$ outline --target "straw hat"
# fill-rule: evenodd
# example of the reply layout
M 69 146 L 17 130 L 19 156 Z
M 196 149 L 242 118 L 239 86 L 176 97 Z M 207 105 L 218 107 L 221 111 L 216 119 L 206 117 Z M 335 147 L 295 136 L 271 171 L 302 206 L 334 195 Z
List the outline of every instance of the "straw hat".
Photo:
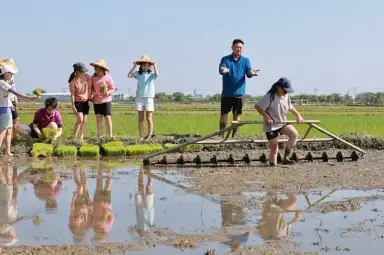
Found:
M 101 59 L 94 62 L 95 63 L 90 63 L 90 65 L 94 67 L 96 66 L 100 67 L 104 69 L 108 72 L 109 72 L 109 69 L 106 64 L 104 60 L 105 59 Z
M 138 64 L 139 65 L 143 63 L 150 63 L 148 64 L 152 65 L 154 64 L 154 60 L 153 62 L 149 57 L 150 56 L 145 55 L 140 58 L 142 59 L 136 60 L 137 65 Z
M 14 73 L 18 73 L 19 71 L 16 65 L 14 60 L 11 58 L 7 59 L 0 59 L 0 68 L 6 67 L 14 71 Z

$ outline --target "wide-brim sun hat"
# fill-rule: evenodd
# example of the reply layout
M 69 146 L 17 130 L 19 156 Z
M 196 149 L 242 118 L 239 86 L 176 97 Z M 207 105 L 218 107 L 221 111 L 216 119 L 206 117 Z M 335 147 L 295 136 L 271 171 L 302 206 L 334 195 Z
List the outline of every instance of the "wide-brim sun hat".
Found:
M 141 59 L 137 60 L 136 59 L 136 63 L 139 65 L 141 65 L 143 63 L 150 63 L 148 64 L 153 65 L 154 63 L 154 61 L 150 59 L 150 57 L 146 55 L 142 56 Z
M 0 70 L 0 75 L 2 75 L 9 72 L 9 73 L 16 74 L 17 72 L 17 70 L 15 70 L 9 67 L 2 67 Z
M 102 68 L 108 72 L 109 72 L 109 69 L 106 64 L 104 60 L 105 59 L 100 59 L 92 63 L 89 64 L 94 67 L 96 67 L 97 66 Z
M 18 73 L 19 71 L 19 70 L 16 65 L 14 60 L 11 58 L 7 58 L 9 59 L 0 59 L 0 66 L 1 70 L 3 68 L 8 68 L 13 71 L 11 72 L 13 73 Z

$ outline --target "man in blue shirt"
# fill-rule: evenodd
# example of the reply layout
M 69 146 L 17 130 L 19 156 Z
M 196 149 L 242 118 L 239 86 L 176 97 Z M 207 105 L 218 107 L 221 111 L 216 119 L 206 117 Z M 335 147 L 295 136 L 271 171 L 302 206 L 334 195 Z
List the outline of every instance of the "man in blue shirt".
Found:
M 256 76 L 259 70 L 252 70 L 249 59 L 241 55 L 245 43 L 239 39 L 235 39 L 232 44 L 232 54 L 224 57 L 221 60 L 219 68 L 219 72 L 223 77 L 223 87 L 221 97 L 221 106 L 220 131 L 226 127 L 228 114 L 232 109 L 233 116 L 233 120 L 237 121 L 242 113 L 242 109 L 244 101 L 246 80 L 245 75 L 249 78 Z M 233 138 L 236 134 L 237 130 L 233 130 Z

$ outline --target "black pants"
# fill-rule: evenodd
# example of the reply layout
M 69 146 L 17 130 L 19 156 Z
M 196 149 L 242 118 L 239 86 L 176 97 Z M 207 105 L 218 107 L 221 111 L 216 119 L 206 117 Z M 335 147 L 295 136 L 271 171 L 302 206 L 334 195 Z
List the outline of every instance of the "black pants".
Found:
M 75 107 L 77 111 L 77 112 L 82 113 L 85 115 L 88 115 L 89 113 L 89 105 L 88 101 L 84 101 L 86 102 L 75 102 Z
M 110 116 L 111 114 L 111 102 L 107 102 L 107 103 L 98 104 L 94 104 L 94 111 L 96 115 Z
M 271 140 L 276 138 L 280 135 L 278 134 L 282 134 L 281 131 L 282 129 L 288 125 L 289 124 L 285 124 L 284 126 L 278 129 L 273 131 L 267 132 L 266 133 L 267 140 Z
M 232 109 L 232 113 L 235 115 L 241 115 L 244 102 L 244 98 L 240 97 L 228 97 L 222 96 L 221 99 L 221 115 L 223 115 L 228 114 Z

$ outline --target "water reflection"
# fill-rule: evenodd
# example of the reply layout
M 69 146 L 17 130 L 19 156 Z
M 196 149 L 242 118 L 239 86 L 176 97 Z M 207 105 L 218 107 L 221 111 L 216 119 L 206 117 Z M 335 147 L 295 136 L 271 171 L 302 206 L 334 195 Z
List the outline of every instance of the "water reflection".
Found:
M 93 220 L 92 209 L 91 210 L 92 202 L 88 190 L 87 182 L 86 177 L 86 173 L 84 169 L 80 167 L 80 174 L 79 172 L 79 168 L 75 167 L 73 171 L 73 175 L 74 181 L 76 185 L 76 190 L 73 194 L 71 204 L 71 211 L 69 221 L 69 227 L 73 235 L 75 242 L 78 242 L 83 240 L 86 232 L 91 228 Z
M 95 240 L 101 241 L 105 239 L 106 235 L 111 229 L 113 225 L 115 216 L 112 212 L 111 185 L 112 187 L 112 168 L 109 167 L 108 169 L 106 181 L 103 187 L 103 169 L 101 164 L 99 164 L 98 169 L 96 183 L 96 189 L 94 194 L 93 209 L 93 226 L 95 234 Z
M 262 205 L 262 218 L 260 222 L 259 229 L 259 234 L 264 240 L 277 239 L 283 238 L 288 236 L 288 232 L 291 227 L 298 221 L 301 216 L 303 212 L 302 210 L 293 210 L 297 204 L 297 199 L 296 195 L 291 194 L 286 198 L 278 198 L 275 193 L 269 193 L 268 198 Z M 295 215 L 294 219 L 287 223 L 284 217 L 285 213 L 294 213 Z
M 33 185 L 34 192 L 37 198 L 43 201 L 45 201 L 45 208 L 49 211 L 56 211 L 57 207 L 58 207 L 57 198 L 59 195 L 62 189 L 62 182 L 61 178 L 59 174 L 53 172 L 49 172 L 49 173 L 44 174 L 43 179 L 32 179 L 31 182 Z
M 153 227 L 154 219 L 154 195 L 152 191 L 152 177 L 149 173 L 147 183 L 144 190 L 144 169 L 140 168 L 138 179 L 138 190 L 135 196 L 136 213 L 137 227 L 140 236 L 143 236 L 144 233 L 150 230 L 151 227 Z

